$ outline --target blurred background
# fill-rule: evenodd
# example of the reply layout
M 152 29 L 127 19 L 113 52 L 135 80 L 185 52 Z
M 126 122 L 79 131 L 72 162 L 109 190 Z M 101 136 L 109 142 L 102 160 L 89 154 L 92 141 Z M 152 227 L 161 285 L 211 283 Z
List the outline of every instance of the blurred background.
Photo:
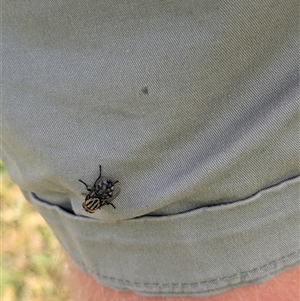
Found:
M 44 220 L 24 198 L 17 185 L 13 184 L 4 167 L 0 160 L 0 181 L 1 215 L 1 278 L 0 285 L 2 301 L 73 301 L 69 296 L 68 287 L 64 284 L 67 276 L 67 265 L 64 259 L 64 255 L 56 239 Z

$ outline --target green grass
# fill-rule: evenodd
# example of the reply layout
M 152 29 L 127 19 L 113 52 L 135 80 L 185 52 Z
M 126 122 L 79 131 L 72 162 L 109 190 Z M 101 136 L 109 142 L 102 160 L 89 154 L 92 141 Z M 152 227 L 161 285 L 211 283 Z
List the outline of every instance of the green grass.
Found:
M 71 301 L 68 289 L 64 284 L 67 271 L 67 265 L 65 262 L 63 253 L 56 239 L 44 220 L 24 198 L 17 185 L 13 184 L 2 163 L 0 161 L 1 192 L 0 190 L 1 209 L 1 293 L 3 301 Z

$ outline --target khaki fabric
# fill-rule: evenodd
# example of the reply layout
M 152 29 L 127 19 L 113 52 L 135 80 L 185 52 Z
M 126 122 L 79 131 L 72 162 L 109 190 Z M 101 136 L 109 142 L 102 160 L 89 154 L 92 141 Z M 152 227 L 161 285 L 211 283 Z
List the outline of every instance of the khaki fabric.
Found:
M 61 0 L 44 2 L 34 1 L 3 1 L 3 56 L 2 151 L 3 161 L 12 178 L 21 188 L 26 197 L 44 217 L 65 250 L 80 268 L 105 285 L 146 295 L 208 295 L 241 285 L 262 281 L 299 262 L 299 116 L 298 1 L 255 0 L 251 1 L 192 1 L 100 0 L 79 1 Z M 91 186 L 99 174 L 99 164 L 103 175 L 117 181 L 120 194 L 112 201 L 116 208 L 105 206 L 91 214 L 82 209 L 85 189 L 79 178 Z

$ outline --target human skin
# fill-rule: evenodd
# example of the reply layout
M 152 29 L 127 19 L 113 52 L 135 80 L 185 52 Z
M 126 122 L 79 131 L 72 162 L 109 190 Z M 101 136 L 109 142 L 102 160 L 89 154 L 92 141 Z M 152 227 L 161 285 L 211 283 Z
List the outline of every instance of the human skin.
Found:
M 148 297 L 140 296 L 130 292 L 117 291 L 101 285 L 94 280 L 91 276 L 79 270 L 70 259 L 68 259 L 69 269 L 68 281 L 71 289 L 71 294 L 75 301 L 148 301 L 229 301 L 300 301 L 300 291 L 299 287 L 300 283 L 299 279 L 300 273 L 300 267 L 295 267 L 287 270 L 281 273 L 269 280 L 261 284 L 254 284 L 236 288 L 216 295 L 205 297 Z

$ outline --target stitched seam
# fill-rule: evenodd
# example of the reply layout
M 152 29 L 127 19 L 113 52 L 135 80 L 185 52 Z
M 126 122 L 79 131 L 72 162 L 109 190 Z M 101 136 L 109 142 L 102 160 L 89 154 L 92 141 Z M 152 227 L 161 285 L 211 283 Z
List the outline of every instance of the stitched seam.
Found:
M 228 276 L 211 280 L 199 282 L 191 283 L 167 283 L 163 284 L 157 283 L 150 283 L 134 282 L 127 280 L 117 278 L 103 275 L 87 268 L 83 262 L 77 261 L 80 265 L 84 266 L 87 271 L 92 274 L 97 274 L 95 275 L 99 276 L 104 279 L 107 279 L 133 285 L 140 286 L 144 285 L 145 286 L 157 286 L 161 287 L 182 286 L 198 286 L 204 284 L 208 284 L 217 283 L 225 280 L 230 281 L 230 279 L 238 276 L 241 277 L 246 276 L 251 273 L 253 273 L 259 270 L 262 270 L 277 263 L 295 255 L 299 255 L 299 250 L 297 251 L 289 254 L 276 260 L 270 262 L 262 266 L 253 269 L 248 271 L 238 273 Z M 221 288 L 217 288 L 213 289 L 213 288 L 208 290 L 208 291 L 212 291 Z M 255 278 L 258 279 L 263 277 L 265 276 L 259 276 Z M 279 269 L 274 269 L 274 271 L 278 270 Z M 159 293 L 159 291 L 158 291 L 154 293 Z M 296 263 L 299 259 L 295 261 Z M 222 287 L 226 287 L 225 285 Z M 242 281 L 238 282 L 241 283 Z
M 220 201 L 216 200 L 213 200 L 213 204 L 208 204 L 204 206 L 203 206 L 199 208 L 219 207 L 229 205 L 235 203 L 243 202 L 253 198 L 254 197 L 259 194 L 264 192 L 268 192 L 273 190 L 280 186 L 280 185 L 288 183 L 300 177 L 300 173 L 296 175 L 288 178 L 287 178 L 275 183 L 265 187 L 263 187 L 260 189 L 244 197 L 236 199 L 234 199 L 225 203 L 217 203 Z

